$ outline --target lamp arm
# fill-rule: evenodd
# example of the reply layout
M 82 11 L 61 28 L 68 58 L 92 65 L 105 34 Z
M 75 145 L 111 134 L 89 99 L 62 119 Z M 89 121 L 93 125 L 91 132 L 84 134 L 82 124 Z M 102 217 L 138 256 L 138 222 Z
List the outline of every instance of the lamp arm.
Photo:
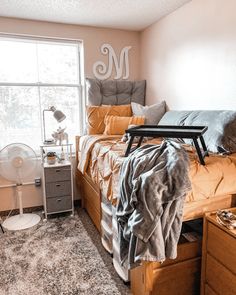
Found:
M 47 141 L 46 140 L 46 135 L 45 120 L 45 112 L 48 111 L 53 111 L 50 109 L 44 109 L 43 112 L 43 142 Z

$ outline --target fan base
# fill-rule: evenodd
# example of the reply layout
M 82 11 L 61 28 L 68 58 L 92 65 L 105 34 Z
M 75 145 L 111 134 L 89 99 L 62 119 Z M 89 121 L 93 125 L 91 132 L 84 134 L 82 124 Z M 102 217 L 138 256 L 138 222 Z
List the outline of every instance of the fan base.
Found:
M 24 214 L 20 215 L 20 214 L 12 216 L 5 220 L 2 224 L 3 228 L 10 231 L 21 230 L 29 228 L 34 226 L 39 223 L 41 217 L 36 214 L 28 213 L 29 214 Z

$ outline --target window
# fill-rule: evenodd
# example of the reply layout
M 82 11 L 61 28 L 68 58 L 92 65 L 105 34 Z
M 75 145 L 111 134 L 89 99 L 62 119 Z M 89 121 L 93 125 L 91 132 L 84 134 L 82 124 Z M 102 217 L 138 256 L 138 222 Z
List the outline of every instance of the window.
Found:
M 63 128 L 66 127 L 70 142 L 74 143 L 74 136 L 78 134 L 82 127 L 82 119 L 81 117 L 82 111 L 81 78 L 80 67 L 80 43 L 51 40 L 33 39 L 21 39 L 0 37 L 0 129 L 1 133 L 0 148 L 2 148 L 6 145 L 15 142 L 23 142 L 38 150 L 43 138 L 42 114 L 43 110 L 53 105 L 65 113 L 67 118 L 63 122 L 59 123 L 54 119 L 51 112 L 45 112 L 46 132 L 46 138 L 51 137 L 51 133 L 57 129 L 59 125 Z

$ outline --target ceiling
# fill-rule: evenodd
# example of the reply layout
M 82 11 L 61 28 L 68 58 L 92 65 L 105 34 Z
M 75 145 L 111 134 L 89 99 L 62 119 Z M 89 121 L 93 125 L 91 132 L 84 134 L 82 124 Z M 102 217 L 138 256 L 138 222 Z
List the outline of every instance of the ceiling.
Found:
M 84 25 L 93 26 L 114 28 L 140 31 L 158 20 L 164 16 L 172 12 L 191 0 L 0 0 L 0 16 L 20 18 L 35 20 Z

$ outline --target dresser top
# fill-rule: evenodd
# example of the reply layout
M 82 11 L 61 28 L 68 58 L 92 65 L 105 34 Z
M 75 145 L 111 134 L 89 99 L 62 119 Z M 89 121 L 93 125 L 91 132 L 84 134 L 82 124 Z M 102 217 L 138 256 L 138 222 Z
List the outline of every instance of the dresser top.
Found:
M 66 166 L 70 166 L 71 164 L 71 162 L 67 160 L 61 162 L 57 162 L 54 164 L 48 164 L 47 162 L 43 163 L 43 167 L 46 168 L 57 168 Z
M 217 220 L 216 212 L 212 212 L 214 213 L 207 213 L 206 216 L 207 220 L 211 222 L 229 234 L 235 238 L 236 238 L 236 229 L 229 229 L 226 227 L 220 224 L 219 223 Z M 236 214 L 236 207 L 234 208 L 227 209 L 225 210 L 229 210 L 233 213 Z

